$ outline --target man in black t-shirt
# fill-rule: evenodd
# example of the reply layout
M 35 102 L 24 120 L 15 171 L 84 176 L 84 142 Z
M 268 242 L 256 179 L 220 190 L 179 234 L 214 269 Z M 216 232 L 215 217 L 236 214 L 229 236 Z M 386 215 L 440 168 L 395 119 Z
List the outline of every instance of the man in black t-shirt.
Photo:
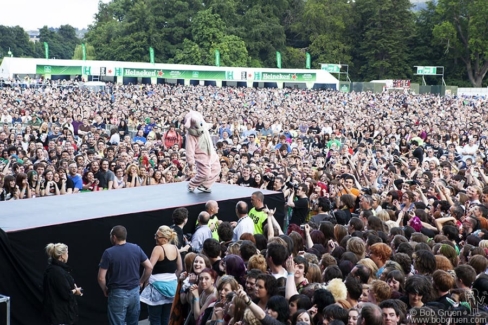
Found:
M 255 187 L 255 182 L 253 178 L 251 178 L 251 170 L 250 166 L 246 165 L 248 166 L 243 167 L 242 172 L 242 177 L 239 178 L 236 183 L 237 185 L 245 187 Z
M 308 215 L 309 211 L 309 200 L 307 196 L 308 190 L 308 186 L 302 182 L 295 191 L 295 188 L 292 193 L 288 198 L 287 202 L 287 206 L 292 208 L 292 215 L 289 223 L 292 224 L 300 225 L 304 223 Z M 294 200 L 295 195 L 297 199 Z
M 413 150 L 412 155 L 418 159 L 420 165 L 422 165 L 423 161 L 424 151 L 423 147 L 419 146 L 418 142 L 416 140 L 412 140 L 414 141 L 411 141 L 411 147 Z
M 182 255 L 182 256 L 187 253 L 191 246 L 187 242 L 184 237 L 183 229 L 186 224 L 188 220 L 188 210 L 185 208 L 178 208 L 173 211 L 172 216 L 173 222 L 174 224 L 170 227 L 177 233 L 178 242 L 176 246 L 178 247 L 179 251 Z
M 312 121 L 311 126 L 308 128 L 308 132 L 314 134 L 320 134 L 321 130 L 319 126 L 318 128 L 317 121 L 313 120 L 315 121 Z
M 101 160 L 100 165 L 101 168 L 99 170 L 94 176 L 99 180 L 99 187 L 104 189 L 111 190 L 112 188 L 115 176 L 113 172 L 109 170 L 109 161 L 105 158 Z
M 225 275 L 223 274 L 225 273 L 220 270 L 221 256 L 221 246 L 219 242 L 215 239 L 213 238 L 209 238 L 204 241 L 203 246 L 202 253 L 208 257 L 211 263 L 212 267 L 213 270 L 216 271 L 219 276 Z

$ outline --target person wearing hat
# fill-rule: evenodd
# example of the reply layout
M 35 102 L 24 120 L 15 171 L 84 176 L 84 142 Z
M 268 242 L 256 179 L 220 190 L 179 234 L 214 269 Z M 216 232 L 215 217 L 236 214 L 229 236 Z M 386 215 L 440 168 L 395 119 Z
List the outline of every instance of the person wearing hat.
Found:
M 220 160 L 213 146 L 211 138 L 205 121 L 201 113 L 195 111 L 191 111 L 185 115 L 185 128 L 187 132 L 186 139 L 186 155 L 189 168 L 196 167 L 196 173 L 188 185 L 188 191 L 193 193 L 195 189 L 197 189 L 202 192 L 211 193 L 211 186 L 215 183 L 221 172 Z

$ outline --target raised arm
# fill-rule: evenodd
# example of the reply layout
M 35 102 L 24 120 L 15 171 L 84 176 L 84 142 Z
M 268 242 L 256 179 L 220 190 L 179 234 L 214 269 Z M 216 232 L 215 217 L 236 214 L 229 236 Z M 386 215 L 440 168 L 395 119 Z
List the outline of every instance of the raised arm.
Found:
M 293 257 L 291 254 L 286 261 L 287 278 L 285 290 L 285 298 L 288 300 L 294 295 L 298 294 L 296 287 L 294 275 L 295 275 L 295 267 Z

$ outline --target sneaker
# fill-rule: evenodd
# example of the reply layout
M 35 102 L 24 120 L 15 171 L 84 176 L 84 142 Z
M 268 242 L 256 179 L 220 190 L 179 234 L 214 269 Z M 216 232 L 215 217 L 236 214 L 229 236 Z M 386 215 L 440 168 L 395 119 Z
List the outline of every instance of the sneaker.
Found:
M 202 185 L 201 185 L 197 187 L 198 190 L 206 193 L 211 193 L 211 189 L 206 187 Z
M 193 193 L 195 189 L 195 188 L 190 186 L 189 184 L 188 187 L 188 192 Z

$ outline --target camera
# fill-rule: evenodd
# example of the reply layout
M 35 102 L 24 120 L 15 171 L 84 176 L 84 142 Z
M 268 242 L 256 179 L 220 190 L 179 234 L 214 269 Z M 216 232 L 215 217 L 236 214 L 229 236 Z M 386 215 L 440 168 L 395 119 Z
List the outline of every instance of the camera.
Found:
M 285 183 L 286 187 L 290 188 L 294 188 L 292 189 L 297 190 L 299 186 L 298 184 L 295 184 L 289 181 L 288 181 Z
M 362 188 L 362 192 L 365 194 L 370 195 L 372 195 L 372 191 L 371 188 Z
M 301 224 L 303 225 L 300 225 L 300 229 L 303 230 L 305 230 L 305 224 Z
M 271 182 L 275 180 L 275 177 L 273 176 L 264 175 L 263 178 L 263 180 L 267 182 Z

